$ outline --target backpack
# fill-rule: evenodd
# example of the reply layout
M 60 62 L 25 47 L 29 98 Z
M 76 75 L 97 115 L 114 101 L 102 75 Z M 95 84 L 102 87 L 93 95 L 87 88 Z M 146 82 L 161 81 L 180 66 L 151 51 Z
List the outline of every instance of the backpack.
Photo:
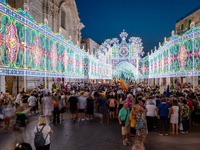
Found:
M 47 135 L 45 139 L 44 139 L 42 131 L 45 126 L 45 124 L 39 132 L 38 127 L 37 125 L 36 129 L 37 127 L 37 131 L 35 135 L 34 142 L 35 147 L 41 147 L 45 146 L 45 144 L 48 134 Z

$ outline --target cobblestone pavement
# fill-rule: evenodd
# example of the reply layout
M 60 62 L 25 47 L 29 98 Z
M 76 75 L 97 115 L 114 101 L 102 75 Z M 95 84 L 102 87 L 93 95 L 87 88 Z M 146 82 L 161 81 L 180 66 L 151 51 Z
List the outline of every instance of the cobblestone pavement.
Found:
M 50 124 L 54 133 L 51 137 L 51 150 L 111 150 L 131 150 L 131 145 L 123 146 L 122 143 L 121 131 L 117 121 L 113 122 L 109 124 L 100 124 L 98 118 L 94 119 L 95 120 L 81 122 L 71 123 L 69 119 L 69 114 L 65 113 L 64 117 L 65 121 L 60 124 L 56 125 Z M 146 139 L 145 145 L 147 150 L 200 150 L 200 126 L 195 126 L 190 129 L 188 134 L 182 134 L 171 136 L 173 135 L 165 136 L 159 136 L 158 131 L 150 132 Z M 0 150 L 13 150 L 13 135 L 8 133 L 4 132 L 0 134 Z M 33 143 L 33 139 L 34 137 L 33 132 L 34 128 L 37 123 L 38 117 L 40 115 L 29 116 L 29 124 L 26 133 L 26 137 L 25 141 L 31 144 L 34 150 Z

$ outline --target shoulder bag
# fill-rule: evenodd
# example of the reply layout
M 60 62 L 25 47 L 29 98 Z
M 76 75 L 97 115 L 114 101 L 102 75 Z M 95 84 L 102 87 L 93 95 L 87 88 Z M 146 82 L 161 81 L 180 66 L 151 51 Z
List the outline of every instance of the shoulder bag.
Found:
M 121 126 L 124 127 L 125 126 L 125 122 L 127 118 L 128 112 L 128 107 L 127 109 L 127 113 L 124 121 L 120 121 L 122 122 Z
M 142 119 L 142 113 L 141 113 L 139 121 L 137 121 L 135 125 L 135 129 L 138 130 L 142 129 L 144 126 Z

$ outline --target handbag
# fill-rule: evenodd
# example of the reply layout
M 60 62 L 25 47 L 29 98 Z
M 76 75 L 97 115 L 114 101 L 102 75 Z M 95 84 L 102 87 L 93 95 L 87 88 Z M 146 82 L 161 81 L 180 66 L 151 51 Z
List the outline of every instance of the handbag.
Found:
M 128 112 L 128 107 L 127 109 L 127 113 L 124 121 L 120 121 L 122 122 L 121 126 L 124 127 L 125 126 L 125 122 L 127 118 Z
M 141 113 L 139 121 L 137 121 L 135 125 L 135 129 L 138 130 L 142 129 L 144 126 L 141 116 L 142 116 L 142 113 Z
M 182 131 L 183 129 L 183 124 L 181 123 L 179 123 L 179 130 Z

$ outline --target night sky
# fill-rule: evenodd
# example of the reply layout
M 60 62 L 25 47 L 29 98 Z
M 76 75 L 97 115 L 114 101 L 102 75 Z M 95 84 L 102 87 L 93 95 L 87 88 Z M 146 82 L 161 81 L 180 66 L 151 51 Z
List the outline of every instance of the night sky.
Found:
M 129 35 L 128 39 L 131 36 L 140 37 L 142 40 L 145 54 L 156 46 L 158 47 L 158 43 L 164 41 L 164 37 L 168 37 L 171 35 L 171 31 L 175 30 L 175 26 L 176 20 L 180 18 L 188 12 L 200 5 L 200 0 L 75 0 L 80 13 L 80 17 L 81 21 L 86 27 L 81 30 L 83 38 L 91 38 L 99 44 L 103 43 L 105 39 L 111 39 L 115 37 L 120 39 L 119 35 L 124 28 Z

